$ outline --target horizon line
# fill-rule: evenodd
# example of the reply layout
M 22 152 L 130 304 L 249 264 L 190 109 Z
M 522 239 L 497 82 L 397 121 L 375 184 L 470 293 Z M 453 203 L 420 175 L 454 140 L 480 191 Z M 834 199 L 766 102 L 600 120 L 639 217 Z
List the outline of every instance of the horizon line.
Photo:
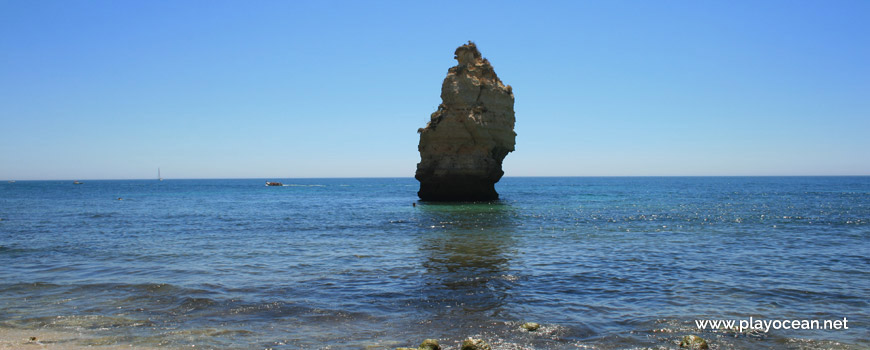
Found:
M 414 176 L 368 176 L 350 177 L 339 176 L 335 177 L 219 177 L 207 178 L 193 177 L 163 178 L 160 180 L 153 178 L 79 178 L 57 179 L 10 179 L 2 180 L 3 182 L 34 181 L 138 181 L 151 180 L 156 181 L 179 180 L 263 180 L 276 179 L 280 180 L 293 179 L 409 179 L 414 179 Z M 849 175 L 840 174 L 836 175 L 531 175 L 503 176 L 502 179 L 507 178 L 640 178 L 671 177 L 676 178 L 683 177 L 687 178 L 692 177 L 697 178 L 708 177 L 712 178 L 717 177 L 825 177 L 870 177 L 870 174 L 856 175 Z

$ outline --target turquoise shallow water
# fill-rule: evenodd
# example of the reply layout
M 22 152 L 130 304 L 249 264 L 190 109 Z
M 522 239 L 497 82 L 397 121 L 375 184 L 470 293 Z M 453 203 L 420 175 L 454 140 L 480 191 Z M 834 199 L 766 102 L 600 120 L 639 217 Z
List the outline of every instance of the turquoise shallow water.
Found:
M 417 202 L 415 179 L 277 179 L 290 186 L 266 187 L 263 179 L 240 180 L 90 181 L 74 186 L 71 181 L 22 181 L 0 184 L 0 329 L 75 331 L 83 335 L 78 344 L 127 344 L 171 348 L 314 348 L 351 349 L 415 346 L 425 338 L 436 338 L 452 349 L 468 335 L 486 339 L 498 349 L 577 349 L 676 348 L 682 334 L 700 334 L 718 349 L 868 348 L 870 340 L 870 177 L 676 177 L 668 178 L 505 178 L 496 186 L 503 199 L 494 203 L 440 204 Z M 757 319 L 849 319 L 850 330 L 775 330 L 767 334 L 699 331 L 694 319 L 744 319 L 751 316 Z M 543 330 L 529 334 L 518 327 L 525 320 L 543 323 Z

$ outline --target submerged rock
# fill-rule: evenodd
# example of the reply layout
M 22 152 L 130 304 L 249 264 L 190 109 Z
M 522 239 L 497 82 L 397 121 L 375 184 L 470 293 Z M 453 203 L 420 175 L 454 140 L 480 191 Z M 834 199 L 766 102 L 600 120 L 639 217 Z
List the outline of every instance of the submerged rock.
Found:
M 418 348 L 412 348 L 402 347 L 395 349 L 398 350 L 442 350 L 442 349 L 437 340 L 433 339 L 425 339 Z
M 508 153 L 514 151 L 516 134 L 514 130 L 515 118 L 512 88 L 503 84 L 494 71 L 488 60 L 482 57 L 475 44 L 470 42 L 456 49 L 455 55 L 458 65 L 450 68 L 442 86 L 441 96 L 442 102 L 434 113 L 425 128 L 419 129 L 420 141 L 418 148 L 422 160 L 417 166 L 415 178 L 420 181 L 419 197 L 424 200 L 439 201 L 474 201 L 499 199 L 494 185 L 503 176 L 502 163 Z
M 483 340 L 479 339 L 467 338 L 469 339 L 464 340 L 460 350 L 492 350 L 491 346 Z
M 695 349 L 708 349 L 708 345 L 706 341 L 702 338 L 698 336 L 694 335 L 688 335 L 683 337 L 681 341 L 679 346 L 684 348 Z
M 524 323 L 521 327 L 526 330 L 531 332 L 532 331 L 536 331 L 541 327 L 540 324 L 533 322 L 526 322 L 528 323 Z
M 436 339 L 425 339 L 421 344 L 418 349 L 421 350 L 441 350 L 441 347 Z

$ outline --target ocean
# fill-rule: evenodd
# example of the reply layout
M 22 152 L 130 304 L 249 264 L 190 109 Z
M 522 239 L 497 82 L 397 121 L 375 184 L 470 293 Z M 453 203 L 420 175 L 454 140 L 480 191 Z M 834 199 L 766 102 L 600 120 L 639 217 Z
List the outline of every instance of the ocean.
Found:
M 868 349 L 870 341 L 870 177 L 506 177 L 496 187 L 503 199 L 486 203 L 430 203 L 417 201 L 418 182 L 411 178 L 331 179 L 269 179 L 286 185 L 266 188 L 265 179 L 151 180 L 34 181 L 0 182 L 0 348 L 81 348 L 234 349 L 388 349 L 416 346 L 426 338 L 436 339 L 447 349 L 457 349 L 465 337 L 481 338 L 497 349 L 677 349 L 682 336 L 693 334 L 704 338 L 712 349 Z M 695 320 L 758 320 L 847 320 L 848 329 L 700 330 Z M 529 332 L 520 326 L 527 321 L 541 323 L 541 329 Z

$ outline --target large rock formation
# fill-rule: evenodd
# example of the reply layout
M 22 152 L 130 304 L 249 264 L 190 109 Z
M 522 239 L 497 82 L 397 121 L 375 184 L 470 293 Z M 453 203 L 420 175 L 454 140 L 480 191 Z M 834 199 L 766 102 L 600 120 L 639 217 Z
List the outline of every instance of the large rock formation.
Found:
M 450 68 L 442 86 L 441 96 L 442 102 L 424 129 L 419 129 L 421 162 L 417 166 L 416 177 L 420 182 L 419 197 L 424 200 L 441 201 L 474 201 L 499 199 L 494 185 L 503 175 L 502 162 L 506 155 L 514 150 L 516 134 L 513 130 L 515 122 L 514 99 L 511 87 L 502 83 L 487 60 L 481 56 L 474 43 L 470 42 L 456 49 L 455 56 L 459 65 Z

